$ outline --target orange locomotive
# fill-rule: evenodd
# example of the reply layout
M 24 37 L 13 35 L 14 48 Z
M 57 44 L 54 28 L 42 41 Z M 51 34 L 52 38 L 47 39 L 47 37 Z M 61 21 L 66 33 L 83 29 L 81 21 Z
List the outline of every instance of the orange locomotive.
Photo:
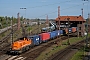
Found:
M 15 53 L 16 54 L 24 52 L 30 49 L 30 48 L 32 44 L 32 40 L 25 38 L 24 39 L 14 42 L 11 47 L 12 47 L 10 51 L 10 53 Z

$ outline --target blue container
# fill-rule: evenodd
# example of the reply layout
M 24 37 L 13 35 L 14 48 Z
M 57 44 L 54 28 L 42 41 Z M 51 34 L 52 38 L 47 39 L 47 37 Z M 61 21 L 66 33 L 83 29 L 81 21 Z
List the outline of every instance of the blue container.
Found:
M 38 35 L 33 35 L 35 36 L 30 36 L 28 37 L 32 40 L 34 45 L 39 45 L 41 43 L 40 36 Z
M 56 37 L 56 31 L 51 31 L 53 32 L 48 32 L 50 33 L 50 37 L 51 39 Z
M 60 30 L 60 35 L 63 35 L 63 30 Z
M 73 32 L 72 31 L 72 28 L 69 28 L 69 33 Z
M 59 36 L 60 34 L 60 30 L 57 30 L 56 32 L 56 36 Z
M 54 36 L 59 36 L 60 34 L 59 30 L 57 30 L 55 31 L 56 35 Z
M 76 27 L 76 31 L 78 31 L 78 27 Z

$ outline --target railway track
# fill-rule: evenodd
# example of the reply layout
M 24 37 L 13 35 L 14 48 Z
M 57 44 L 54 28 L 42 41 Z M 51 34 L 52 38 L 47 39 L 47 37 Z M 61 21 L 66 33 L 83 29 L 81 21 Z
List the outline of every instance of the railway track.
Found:
M 58 52 L 47 59 L 48 60 L 70 60 L 73 55 L 78 51 L 78 49 L 84 46 L 85 40 L 81 41 L 77 43 L 73 44 L 66 48 Z
M 36 46 L 32 48 L 30 50 L 22 54 L 19 55 L 16 55 L 16 56 L 11 56 L 11 55 L 8 55 L 8 57 L 7 58 L 5 58 L 5 60 L 10 60 L 11 58 L 12 60 L 16 60 L 19 59 L 20 60 L 20 58 L 21 58 L 21 60 L 33 60 L 40 55 L 39 54 L 41 54 L 41 52 L 45 51 L 45 49 L 46 49 L 54 44 L 55 44 L 54 42 L 56 42 L 60 40 L 59 38 L 58 39 L 55 39 L 50 41 L 46 43 L 44 43 L 38 46 Z M 68 39 L 65 36 L 60 39 L 64 39 L 65 38 L 65 39 Z M 21 58 L 22 57 L 22 58 Z M 4 58 L 3 59 L 4 59 Z
M 31 49 L 28 51 L 20 55 L 16 55 L 17 56 L 7 55 L 5 54 L 5 51 L 7 51 L 9 46 L 11 46 L 9 45 L 10 43 L 8 43 L 8 45 L 5 46 L 4 44 L 4 47 L 0 48 L 0 51 L 1 49 L 4 49 L 2 50 L 2 53 L 0 53 L 0 57 L 2 55 L 2 58 L 3 60 L 10 60 L 10 59 L 16 60 L 19 59 L 19 60 L 22 59 L 22 60 L 34 60 L 35 58 L 38 57 L 41 52 L 45 51 L 45 49 L 46 49 L 52 45 L 55 44 L 54 42 L 60 41 L 58 39 L 50 41 L 48 43 L 42 44 L 40 46 L 37 46 L 32 49 Z M 64 40 L 64 39 L 67 39 L 68 37 L 63 37 L 63 38 L 60 38 Z M 7 58 L 3 58 L 3 56 Z M 2 53 L 4 53 L 4 55 Z M 27 55 L 29 55 L 27 56 Z M 6 40 L 5 40 L 6 41 Z M 1 57 L 0 58 L 1 58 Z
M 16 32 L 17 28 L 15 27 L 13 31 L 13 32 L 10 33 L 6 36 L 0 40 L 0 57 L 1 55 L 6 53 L 6 50 L 7 52 L 9 48 L 11 44 L 11 43 L 7 41 L 11 38 L 11 33 L 12 33 Z
M 0 40 L 0 55 L 9 49 L 9 48 L 11 44 L 10 39 L 11 41 L 10 37 L 11 39 L 11 33 L 15 33 L 17 29 L 17 26 L 15 24 L 13 27 L 13 32 L 10 33 L 4 37 Z M 36 27 L 35 30 L 37 30 Z M 36 33 L 33 31 L 32 31 L 32 32 Z M 10 30 L 10 29 L 9 28 L 9 30 Z M 20 32 L 19 31 L 19 33 L 20 33 Z M 21 35 L 21 37 L 22 37 L 22 36 Z M 19 37 L 18 36 L 18 38 L 19 38 Z M 8 41 L 9 41 L 9 42 L 8 43 Z
M 0 29 L 0 34 L 1 34 L 7 31 L 8 29 L 9 31 L 12 27 L 10 26 L 2 29 Z M 18 25 L 16 24 L 14 24 L 13 27 L 14 27 Z
M 44 44 L 42 44 L 36 49 L 26 53 L 26 54 L 23 55 L 28 58 L 24 59 L 26 60 L 33 60 L 41 54 L 41 52 L 45 51 L 47 48 L 57 43 L 54 42 L 59 42 L 60 38 L 56 39 L 55 39 L 48 42 Z M 64 40 L 68 38 L 62 37 Z M 28 53 L 29 53 L 29 54 L 28 55 Z M 26 56 L 27 55 L 29 56 Z
M 9 39 L 7 38 L 10 38 L 11 34 L 12 33 L 16 32 L 17 28 L 17 27 L 18 26 L 14 27 L 13 32 L 11 32 L 3 38 L 0 40 L 0 44 L 1 44 Z

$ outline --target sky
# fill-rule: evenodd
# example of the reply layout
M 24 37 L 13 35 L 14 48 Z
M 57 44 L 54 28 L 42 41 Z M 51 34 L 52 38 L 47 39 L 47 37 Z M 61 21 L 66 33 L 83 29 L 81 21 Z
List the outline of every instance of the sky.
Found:
M 26 18 L 33 19 L 38 18 L 42 19 L 46 19 L 47 14 L 48 15 L 48 19 L 54 19 L 58 17 L 58 6 L 60 6 L 60 16 L 77 16 L 82 15 L 82 11 L 81 10 L 83 7 L 84 11 L 84 18 L 87 18 L 88 17 L 88 13 L 90 13 L 90 1 L 75 0 L 0 0 L 0 16 L 8 16 L 12 17 L 10 16 L 17 17 L 17 14 L 19 11 L 20 15 L 21 16 L 22 16 Z M 25 9 L 19 9 L 21 8 L 27 8 Z

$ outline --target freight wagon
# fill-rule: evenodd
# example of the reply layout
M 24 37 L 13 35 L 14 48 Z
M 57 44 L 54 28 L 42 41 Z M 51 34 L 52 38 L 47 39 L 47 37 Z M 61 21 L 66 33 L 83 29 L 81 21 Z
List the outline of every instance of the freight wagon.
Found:
M 78 29 L 77 29 L 77 27 L 72 27 L 72 28 L 69 28 L 69 30 L 68 30 L 68 28 L 65 29 L 65 32 L 67 35 L 68 33 L 74 33 L 77 32 Z M 69 31 L 69 32 L 68 32 Z
M 72 33 L 72 28 L 69 28 L 69 33 Z
M 40 40 L 40 36 L 38 35 L 35 35 L 31 36 L 26 37 L 32 40 L 32 44 L 34 45 L 38 45 L 43 41 Z
M 76 32 L 77 31 L 77 27 L 72 27 L 72 32 Z
M 61 36 L 62 35 L 64 34 L 64 30 L 59 30 Z
M 20 39 L 17 41 L 13 42 L 12 47 L 11 45 L 10 53 L 12 53 L 16 54 L 24 52 L 30 49 L 30 48 L 35 46 L 36 45 L 40 45 L 40 43 L 49 41 L 51 39 L 55 38 L 60 35 L 63 35 L 63 30 L 57 30 L 55 31 L 50 32 L 46 32 L 36 35 L 28 36 L 22 39 Z
M 56 36 L 56 31 L 51 31 L 53 32 L 49 32 L 50 36 L 50 39 L 54 39 Z
M 43 33 L 39 34 L 40 38 L 40 39 L 42 42 L 46 42 L 50 39 L 50 35 L 49 32 L 45 32 L 47 33 Z

